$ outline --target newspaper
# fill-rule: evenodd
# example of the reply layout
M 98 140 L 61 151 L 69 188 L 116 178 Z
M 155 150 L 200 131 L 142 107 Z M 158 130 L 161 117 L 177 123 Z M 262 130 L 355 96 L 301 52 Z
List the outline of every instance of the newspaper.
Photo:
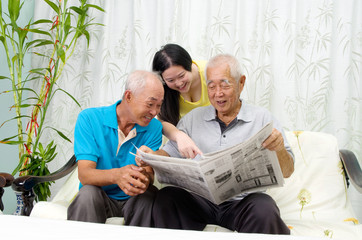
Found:
M 223 150 L 202 155 L 198 155 L 193 159 L 188 159 L 169 157 L 145 153 L 139 150 L 140 157 L 143 161 L 152 166 L 160 183 L 168 184 L 183 188 L 193 192 L 217 204 L 219 204 L 236 196 L 242 193 L 254 191 L 261 191 L 273 187 L 282 186 L 284 181 L 278 160 L 275 152 L 263 148 L 262 144 L 267 137 L 271 134 L 273 127 L 272 123 L 269 123 L 256 134 L 244 142 Z

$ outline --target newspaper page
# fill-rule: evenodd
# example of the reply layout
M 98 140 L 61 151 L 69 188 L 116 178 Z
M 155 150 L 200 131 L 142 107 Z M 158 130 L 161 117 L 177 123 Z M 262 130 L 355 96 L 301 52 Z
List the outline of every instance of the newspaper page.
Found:
M 145 153 L 139 150 L 140 158 L 155 169 L 158 182 L 172 185 L 186 189 L 206 198 L 214 203 L 219 204 L 242 193 L 256 191 L 261 191 L 273 187 L 282 186 L 284 181 L 276 153 L 263 148 L 262 144 L 267 137 L 271 134 L 273 127 L 272 123 L 269 123 L 256 134 L 244 142 L 220 151 L 209 153 L 190 159 L 168 157 L 150 154 Z

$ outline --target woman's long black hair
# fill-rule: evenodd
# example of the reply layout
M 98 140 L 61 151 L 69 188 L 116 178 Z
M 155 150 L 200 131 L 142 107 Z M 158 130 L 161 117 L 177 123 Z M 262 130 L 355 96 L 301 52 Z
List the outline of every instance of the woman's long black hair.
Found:
M 192 68 L 192 61 L 191 57 L 187 51 L 179 45 L 175 44 L 166 44 L 156 53 L 153 59 L 153 63 L 152 67 L 154 71 L 159 73 L 161 77 L 163 72 L 172 66 L 179 66 L 183 67 L 187 71 L 191 72 Z M 180 93 L 177 91 L 169 88 L 165 82 L 164 87 L 164 100 L 162 105 L 161 110 L 158 116 L 161 120 L 169 122 L 176 126 L 180 118 L 180 106 L 179 101 Z

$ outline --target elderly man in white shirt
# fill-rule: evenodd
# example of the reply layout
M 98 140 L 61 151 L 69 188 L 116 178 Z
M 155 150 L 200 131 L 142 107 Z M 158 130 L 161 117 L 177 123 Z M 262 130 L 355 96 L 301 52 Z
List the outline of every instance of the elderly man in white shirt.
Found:
M 274 128 L 271 134 L 263 143 L 263 147 L 276 152 L 282 172 L 284 177 L 288 177 L 294 172 L 294 157 L 290 147 L 286 140 L 282 127 L 276 119 L 265 109 L 247 104 L 239 98 L 245 83 L 245 78 L 240 69 L 240 65 L 235 57 L 225 54 L 214 56 L 209 62 L 206 69 L 206 75 L 209 99 L 212 105 L 210 106 L 196 108 L 183 117 L 176 127 L 189 135 L 203 153 L 214 152 L 241 143 L 258 132 L 261 128 L 271 121 L 273 121 Z M 234 231 L 252 233 L 283 234 L 290 234 L 290 231 L 280 217 L 279 210 L 274 200 L 268 195 L 261 192 L 250 193 L 217 205 L 198 195 L 176 187 L 167 187 L 160 190 L 155 200 L 152 213 L 155 227 L 176 229 L 203 230 L 207 224 L 216 224 Z M 181 157 L 179 153 L 175 142 L 170 141 L 160 150 L 154 152 L 142 145 L 143 151 L 166 156 Z

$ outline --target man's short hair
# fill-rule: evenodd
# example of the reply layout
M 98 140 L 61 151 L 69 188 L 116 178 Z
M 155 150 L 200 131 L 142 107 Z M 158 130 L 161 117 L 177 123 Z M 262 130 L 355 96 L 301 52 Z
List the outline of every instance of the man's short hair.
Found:
M 132 92 L 132 93 L 136 95 L 143 90 L 149 77 L 153 75 L 155 77 L 163 84 L 163 80 L 161 78 L 158 73 L 142 70 L 136 70 L 132 72 L 131 72 L 128 77 L 125 83 L 125 91 L 128 90 Z
M 227 54 L 218 54 L 210 59 L 207 64 L 206 67 L 206 69 L 214 67 L 219 65 L 223 63 L 225 63 L 229 66 L 231 78 L 232 76 L 237 82 L 239 85 L 239 81 L 238 80 L 244 75 L 241 70 L 241 67 L 239 62 L 233 55 Z M 205 73 L 206 75 L 206 70 Z M 207 75 L 206 78 L 207 80 Z

